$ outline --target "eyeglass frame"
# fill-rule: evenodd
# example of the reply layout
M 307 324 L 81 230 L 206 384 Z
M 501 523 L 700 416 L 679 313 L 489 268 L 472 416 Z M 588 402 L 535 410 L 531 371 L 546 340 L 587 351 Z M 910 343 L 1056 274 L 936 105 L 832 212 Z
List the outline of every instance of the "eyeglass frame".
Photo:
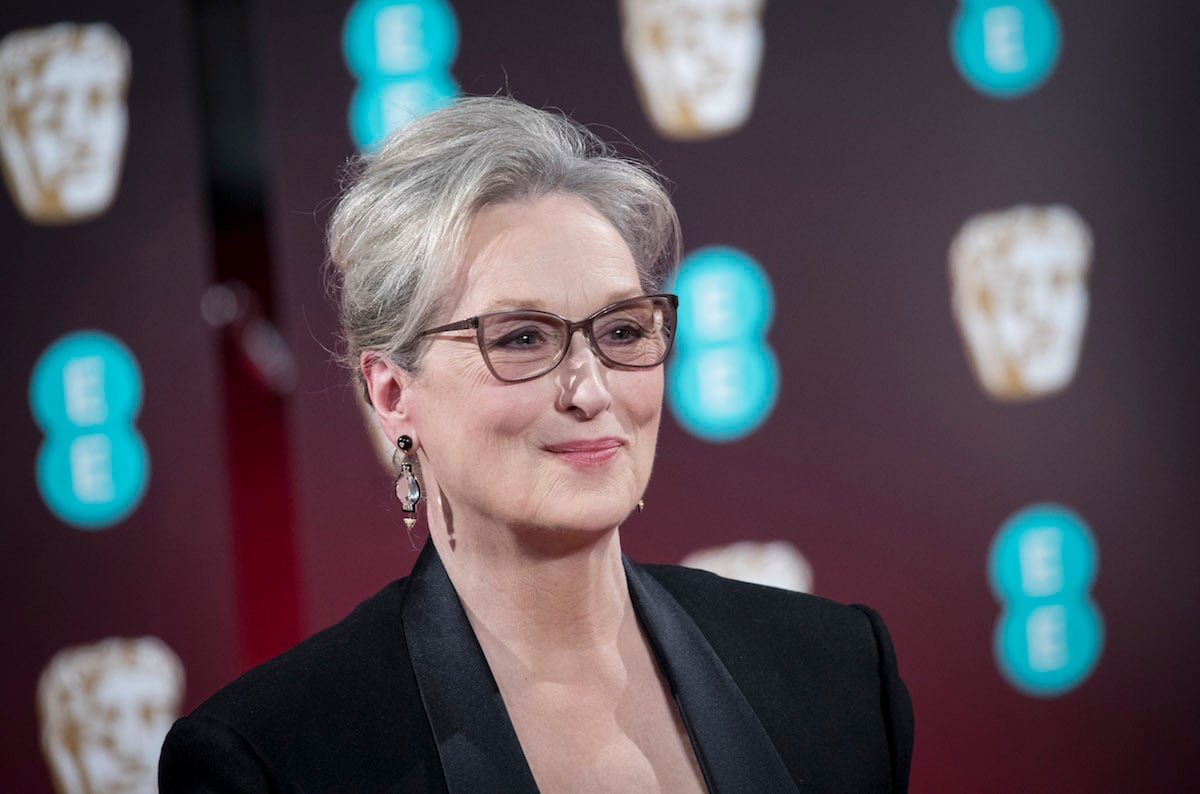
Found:
M 649 369 L 662 365 L 673 348 L 677 323 L 678 295 L 670 293 L 655 293 L 624 299 L 605 306 L 580 321 L 573 322 L 562 316 L 547 311 L 515 309 L 484 313 L 419 332 L 418 337 L 459 330 L 474 329 L 476 342 L 486 367 L 496 379 L 505 383 L 521 383 L 537 379 L 552 372 L 566 359 L 574 333 L 578 330 L 582 330 L 590 348 L 600 361 L 612 369 Z M 517 379 L 504 378 L 497 373 L 486 352 L 482 321 L 490 317 L 515 313 L 540 315 L 560 321 L 567 329 L 562 346 L 550 367 L 537 374 Z M 666 299 L 671 309 L 673 321 L 671 333 L 661 359 L 652 364 L 623 364 L 612 359 L 602 351 L 594 336 L 592 324 L 594 320 L 611 311 L 628 303 L 657 298 Z

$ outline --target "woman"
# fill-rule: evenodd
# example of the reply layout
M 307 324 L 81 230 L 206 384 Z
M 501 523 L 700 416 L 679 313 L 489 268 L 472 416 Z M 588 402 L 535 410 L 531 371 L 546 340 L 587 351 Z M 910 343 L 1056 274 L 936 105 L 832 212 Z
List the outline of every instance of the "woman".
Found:
M 397 441 L 401 472 L 397 487 L 407 519 L 423 506 L 430 537 L 412 572 L 357 608 L 347 619 L 243 676 L 176 724 L 162 749 L 161 790 L 652 791 L 905 791 L 912 738 L 911 712 L 884 627 L 874 612 L 676 567 L 634 565 L 620 553 L 619 526 L 641 503 L 651 470 L 662 406 L 663 366 L 675 329 L 675 296 L 663 294 L 679 255 L 679 222 L 655 175 L 616 156 L 590 133 L 561 116 L 492 97 L 465 100 L 415 121 L 370 156 L 335 212 L 330 231 L 331 258 L 341 275 L 340 310 L 346 349 L 382 430 Z

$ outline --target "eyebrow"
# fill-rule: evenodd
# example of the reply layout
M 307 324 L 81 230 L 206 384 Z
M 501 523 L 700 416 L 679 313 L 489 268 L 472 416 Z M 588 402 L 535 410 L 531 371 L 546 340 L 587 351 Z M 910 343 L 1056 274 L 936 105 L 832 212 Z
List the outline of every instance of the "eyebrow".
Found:
M 547 304 L 542 298 L 522 299 L 499 298 L 487 302 L 480 311 L 473 313 L 474 316 L 501 311 L 516 311 L 529 310 L 557 314 L 549 309 Z M 644 293 L 640 286 L 631 290 L 619 290 L 609 294 L 606 300 L 592 311 L 596 310 L 621 301 L 642 296 Z

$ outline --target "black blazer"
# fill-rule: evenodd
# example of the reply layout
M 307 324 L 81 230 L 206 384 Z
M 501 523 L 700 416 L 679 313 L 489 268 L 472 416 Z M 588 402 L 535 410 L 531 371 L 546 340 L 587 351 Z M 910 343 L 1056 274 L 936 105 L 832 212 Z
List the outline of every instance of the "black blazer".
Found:
M 158 779 L 161 792 L 289 792 L 370 791 L 533 792 L 537 789 L 493 677 L 451 583 L 432 544 L 427 544 L 409 577 L 393 582 L 336 624 L 237 679 L 174 725 L 163 746 Z M 913 737 L 912 708 L 883 621 L 868 607 L 849 607 L 816 597 L 728 580 L 688 568 L 624 563 L 633 604 L 675 698 L 709 789 L 718 792 L 906 792 Z

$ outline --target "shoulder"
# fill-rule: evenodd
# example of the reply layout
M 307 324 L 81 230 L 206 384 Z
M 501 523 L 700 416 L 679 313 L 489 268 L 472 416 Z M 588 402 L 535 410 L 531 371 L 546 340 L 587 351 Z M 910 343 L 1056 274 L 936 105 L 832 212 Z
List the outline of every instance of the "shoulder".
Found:
M 408 663 L 401 620 L 406 580 L 401 578 L 359 605 L 341 621 L 313 635 L 282 654 L 248 671 L 212 696 L 196 710 L 196 714 L 248 724 L 267 719 L 273 714 L 319 707 L 323 701 L 363 697 L 364 685 L 380 683 Z M 295 696 L 300 693 L 305 695 L 300 703 Z
M 816 690 L 831 697 L 878 698 L 882 665 L 894 661 L 883 624 L 870 608 L 846 605 L 816 596 L 732 580 L 703 571 L 676 566 L 652 565 L 642 566 L 681 604 L 748 695 L 756 691 L 775 693 L 782 685 Z
M 752 647 L 759 643 L 782 651 L 793 645 L 797 652 L 817 648 L 859 656 L 874 657 L 877 646 L 874 610 L 859 605 L 849 606 L 822 597 L 724 578 L 708 572 L 679 566 L 663 565 L 640 566 L 666 588 L 712 641 L 732 634 L 742 643 Z
M 169 791 L 188 788 L 178 782 L 226 769 L 238 770 L 245 779 L 283 780 L 299 778 L 338 787 L 340 777 L 351 771 L 368 781 L 374 773 L 392 777 L 404 773 L 396 748 L 405 748 L 408 761 L 419 761 L 423 747 L 436 754 L 407 651 L 401 618 L 407 581 L 402 578 L 355 608 L 346 618 L 237 678 L 175 724 L 165 741 L 159 777 Z
M 649 565 L 640 567 L 669 592 L 699 627 L 786 759 L 806 759 L 798 765 L 813 783 L 825 778 L 833 791 L 842 782 L 868 775 L 891 778 L 893 790 L 906 791 L 913 732 L 911 703 L 899 673 L 888 632 L 876 611 L 861 605 L 846 605 L 820 597 L 727 579 L 702 571 L 675 566 Z

